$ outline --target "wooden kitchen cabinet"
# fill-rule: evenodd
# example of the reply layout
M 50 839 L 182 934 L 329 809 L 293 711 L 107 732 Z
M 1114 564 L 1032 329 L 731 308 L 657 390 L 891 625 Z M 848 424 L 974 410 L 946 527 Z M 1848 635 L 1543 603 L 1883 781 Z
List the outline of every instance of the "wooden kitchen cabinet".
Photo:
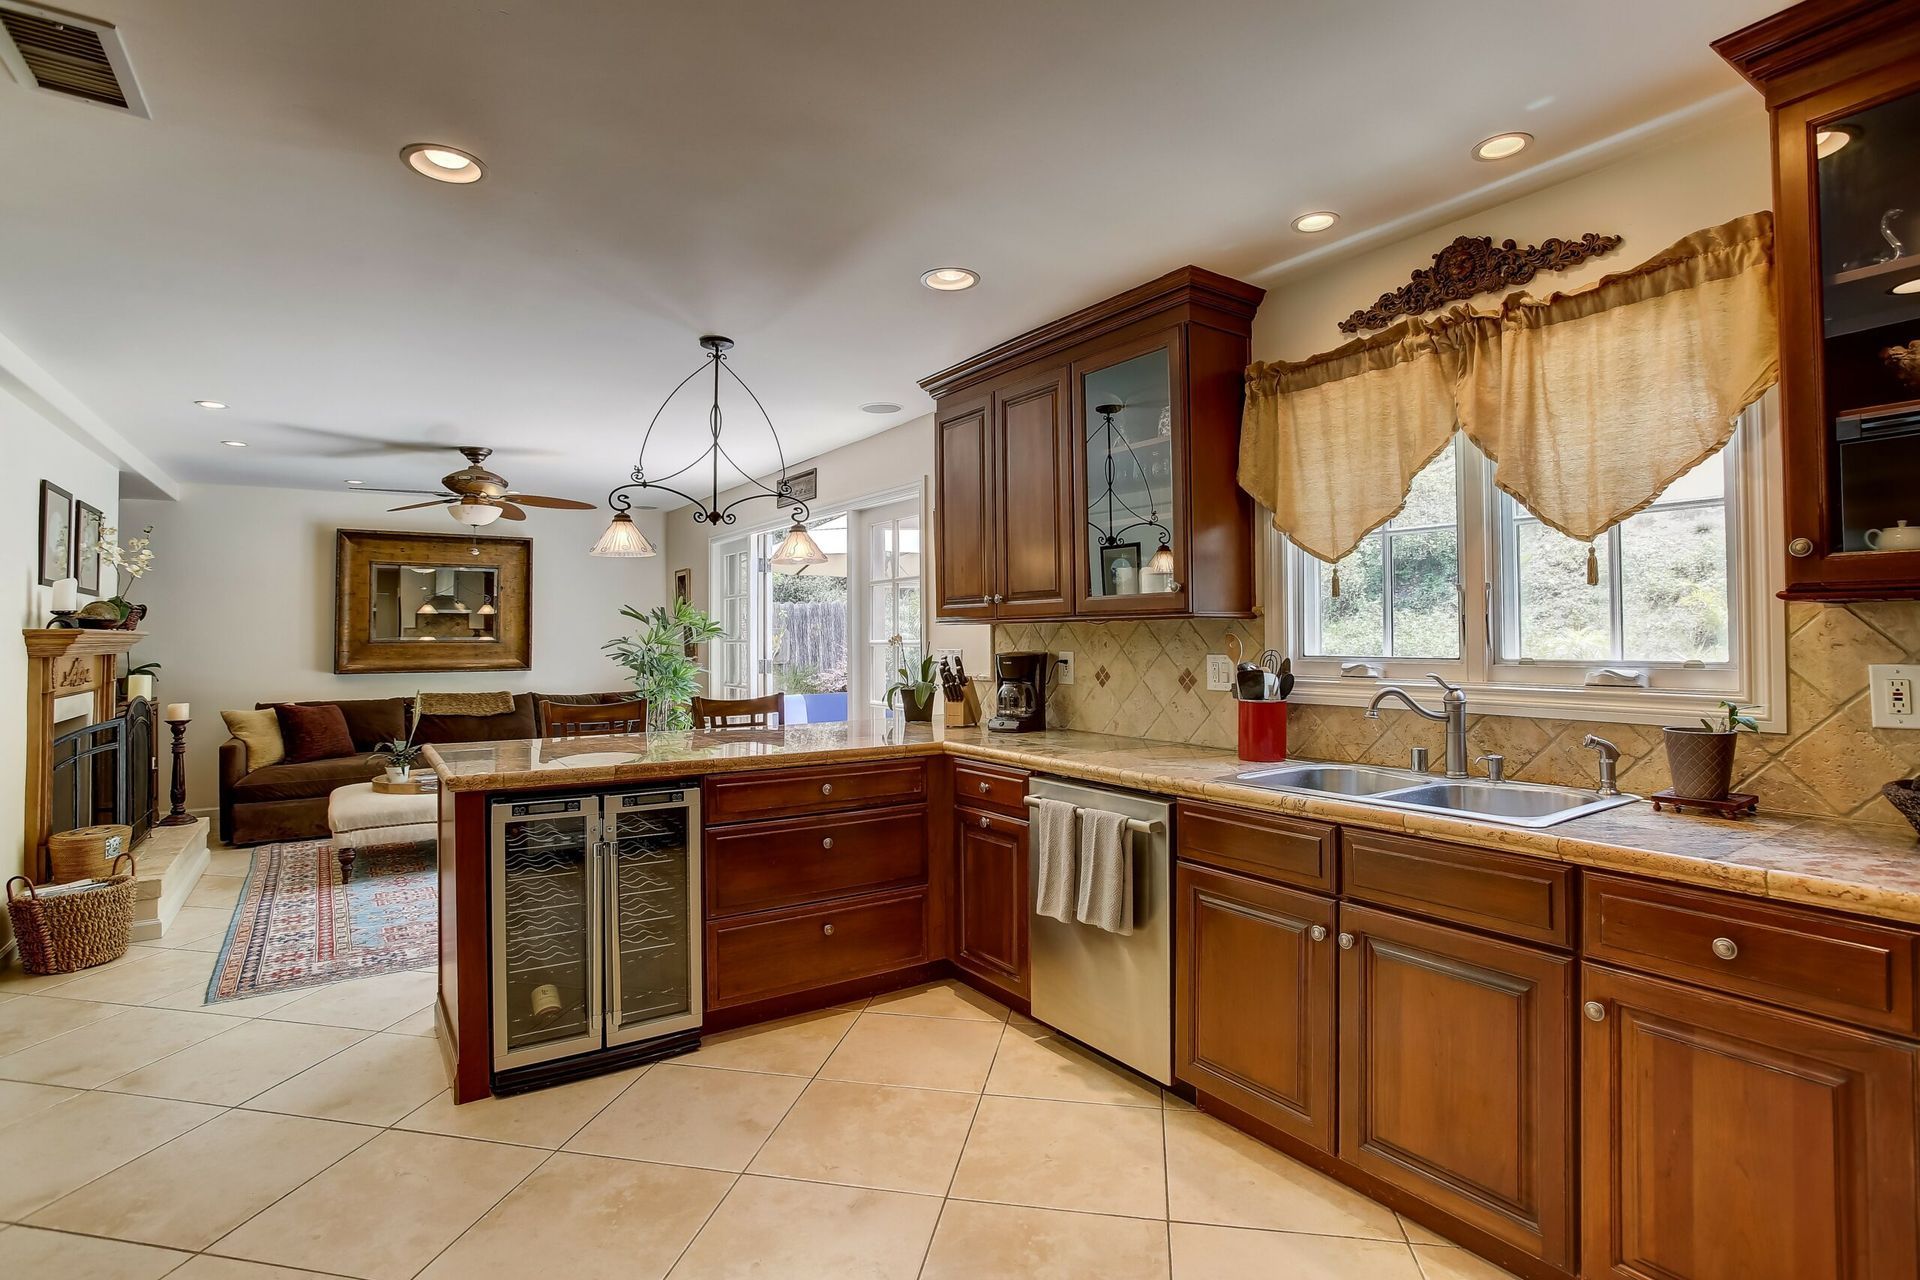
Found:
M 1196 267 L 1186 267 L 1002 344 L 920 381 L 936 402 L 935 613 L 953 621 L 1170 616 L 1252 616 L 1252 502 L 1237 486 L 1238 437 L 1252 317 L 1265 291 Z M 1172 567 L 1149 563 L 1164 544 Z
M 1182 861 L 1177 868 L 1175 964 L 1175 1073 L 1177 1078 L 1325 1151 L 1334 1149 L 1335 906 L 1331 899 Z
M 1588 964 L 1583 975 L 1581 1035 L 1583 1276 L 1591 1280 L 1908 1280 L 1920 1272 L 1920 1213 L 1916 1209 L 1916 1049 L 1909 1044 L 1730 997 Z
M 1339 1155 L 1343 1160 L 1550 1264 L 1571 1270 L 1574 1256 L 1572 1043 L 1573 962 L 1565 955 L 1343 902 L 1339 910 Z
M 1898 550 L 1875 550 L 1899 520 L 1920 527 L 1920 502 L 1911 479 L 1920 469 L 1920 288 L 1920 204 L 1913 199 L 1912 161 L 1920 146 L 1920 0 L 1808 0 L 1716 41 L 1713 48 L 1766 96 L 1773 136 L 1776 285 L 1779 305 L 1781 400 L 1787 559 L 1785 598 L 1827 602 L 1920 597 L 1920 542 Z
M 1022 1003 L 1029 995 L 1028 933 L 1028 822 L 966 805 L 955 810 L 956 918 L 953 947 L 953 963 L 964 972 Z

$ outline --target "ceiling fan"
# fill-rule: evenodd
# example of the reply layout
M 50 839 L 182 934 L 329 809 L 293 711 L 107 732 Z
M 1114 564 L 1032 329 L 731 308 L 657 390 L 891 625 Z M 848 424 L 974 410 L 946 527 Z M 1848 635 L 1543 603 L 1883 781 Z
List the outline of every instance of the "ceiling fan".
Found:
M 441 490 L 398 489 L 356 486 L 360 491 L 401 494 L 424 494 L 432 496 L 430 501 L 413 503 L 389 509 L 394 512 L 444 505 L 455 521 L 473 527 L 485 526 L 501 518 L 518 521 L 527 518 L 523 507 L 577 510 L 592 510 L 596 504 L 570 499 L 512 492 L 505 478 L 487 469 L 483 464 L 493 452 L 490 448 L 463 446 L 458 449 L 468 460 L 469 465 L 443 476 Z

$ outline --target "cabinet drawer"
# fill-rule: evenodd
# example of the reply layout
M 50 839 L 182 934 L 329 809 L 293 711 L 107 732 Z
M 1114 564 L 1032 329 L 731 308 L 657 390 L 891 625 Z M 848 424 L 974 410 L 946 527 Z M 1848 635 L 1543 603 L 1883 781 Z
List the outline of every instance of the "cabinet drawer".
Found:
M 976 762 L 956 760 L 953 765 L 954 801 L 958 804 L 997 810 L 1013 817 L 1025 819 L 1028 813 L 1024 802 L 1029 774 L 1024 771 L 1003 768 Z
M 705 837 L 706 902 L 709 916 L 719 917 L 832 899 L 927 882 L 926 809 L 917 806 L 873 812 L 865 811 L 710 828 Z
M 1332 893 L 1335 879 L 1335 826 L 1277 815 L 1182 800 L 1178 807 L 1178 857 L 1190 861 Z
M 848 808 L 923 801 L 926 794 L 925 764 L 921 759 L 709 776 L 704 785 L 703 802 L 706 823 L 714 824 L 838 810 Z
M 1571 870 L 1565 866 L 1536 859 L 1460 847 L 1440 842 L 1343 829 L 1342 892 L 1346 896 L 1524 939 L 1566 947 L 1572 944 Z
M 1916 967 L 1920 964 L 1920 936 L 1894 928 L 1725 895 L 1589 874 L 1584 891 L 1584 951 L 1589 957 L 1911 1036 L 1920 1029 L 1915 992 Z
M 709 1006 L 717 1008 L 814 989 L 926 962 L 926 893 L 916 891 L 771 916 L 740 917 L 707 925 L 707 993 Z

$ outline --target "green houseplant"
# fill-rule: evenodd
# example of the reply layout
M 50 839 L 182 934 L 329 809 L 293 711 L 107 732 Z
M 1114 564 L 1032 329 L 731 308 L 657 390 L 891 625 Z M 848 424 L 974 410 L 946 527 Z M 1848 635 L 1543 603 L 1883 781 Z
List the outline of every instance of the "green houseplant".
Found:
M 409 779 L 411 768 L 424 749 L 412 741 L 418 726 L 420 717 L 415 716 L 405 740 L 397 739 L 379 743 L 371 757 L 385 766 L 387 780 L 391 782 L 404 782 Z M 413 705 L 418 706 L 418 694 Z
M 1701 718 L 1701 727 L 1666 727 L 1663 732 L 1673 793 L 1681 798 L 1718 801 L 1726 799 L 1730 791 L 1738 737 L 1741 732 L 1757 732 L 1758 724 L 1739 704 L 1723 700 L 1716 716 Z
M 724 633 L 721 625 L 686 600 L 679 600 L 644 611 L 627 605 L 620 614 L 640 625 L 632 634 L 607 641 L 602 647 L 625 670 L 638 695 L 646 700 L 648 732 L 690 729 L 691 725 L 690 701 L 699 691 L 698 679 L 704 669 L 686 653 L 689 647 L 714 640 Z
M 904 664 L 898 668 L 896 680 L 887 688 L 886 705 L 891 707 L 899 697 L 904 720 L 925 722 L 931 720 L 934 701 L 935 685 L 934 677 L 935 661 L 930 655 L 919 660 L 917 671 L 910 665 Z

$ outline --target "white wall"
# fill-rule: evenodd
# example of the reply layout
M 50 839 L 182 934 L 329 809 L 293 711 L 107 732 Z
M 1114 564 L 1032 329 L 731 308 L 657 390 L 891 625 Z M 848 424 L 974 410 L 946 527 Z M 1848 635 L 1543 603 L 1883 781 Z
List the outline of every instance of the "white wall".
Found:
M 817 467 L 819 474 L 819 497 L 810 504 L 815 512 L 829 512 L 849 501 L 891 490 L 919 488 L 925 496 L 927 555 L 923 561 L 922 578 L 926 598 L 931 602 L 935 560 L 941 551 L 932 538 L 933 518 L 934 421 L 931 413 L 819 456 L 788 464 L 789 474 Z M 691 505 L 666 513 L 666 538 L 662 546 L 670 584 L 672 572 L 688 568 L 692 574 L 692 601 L 700 608 L 709 609 L 710 546 L 715 537 L 735 537 L 743 526 L 780 519 L 782 512 L 769 500 L 740 508 L 742 526 L 729 527 L 717 536 L 712 526 L 694 521 Z M 991 668 L 991 628 L 980 624 L 934 623 L 930 630 L 930 648 L 959 648 L 969 673 L 986 674 Z M 723 502 L 744 493 L 744 486 L 723 493 Z
M 106 524 L 117 524 L 119 477 L 117 467 L 54 426 L 4 389 L 0 392 L 0 520 L 0 594 L 6 616 L 19 627 L 43 627 L 48 620 L 46 590 L 38 584 L 39 490 L 43 478 L 103 511 Z M 26 751 L 24 732 L 27 668 L 24 645 L 7 634 L 0 637 L 0 727 L 0 814 L 0 881 L 22 872 L 26 864 L 24 830 Z M 112 594 L 112 570 L 103 570 L 103 592 Z M 8 938 L 7 924 L 0 912 L 0 944 Z
M 1570 289 L 1644 261 L 1688 233 L 1772 206 L 1768 118 L 1756 94 L 1749 105 L 1651 145 L 1628 158 L 1474 214 L 1316 268 L 1306 268 L 1273 281 L 1254 324 L 1253 350 L 1256 360 L 1299 360 L 1353 340 L 1336 327 L 1338 321 L 1406 283 L 1412 270 L 1431 266 L 1431 255 L 1458 235 L 1513 239 L 1524 245 L 1555 236 L 1573 239 L 1587 232 L 1622 235 L 1621 247 L 1570 272 L 1542 274 L 1525 288 L 1537 294 Z M 1505 292 L 1482 295 L 1472 305 L 1492 306 Z
M 139 654 L 162 663 L 157 698 L 194 704 L 189 734 L 189 808 L 212 809 L 217 803 L 217 751 L 226 734 L 219 711 L 252 707 L 258 701 L 397 696 L 420 690 L 576 693 L 623 688 L 627 681 L 599 646 L 631 625 L 617 615 L 621 605 L 649 608 L 666 600 L 664 559 L 594 559 L 587 552 L 606 525 L 607 512 L 533 511 L 522 525 L 499 521 L 491 529 L 533 539 L 533 667 L 526 672 L 333 674 L 335 533 L 340 528 L 457 532 L 461 528 L 439 509 L 387 514 L 399 498 L 369 493 L 194 485 L 185 487 L 179 501 L 129 500 L 122 505 L 129 525 L 153 524 L 156 565 L 139 594 L 153 607 L 146 626 L 153 636 Z M 658 515 L 639 513 L 640 527 L 658 543 L 661 533 Z

